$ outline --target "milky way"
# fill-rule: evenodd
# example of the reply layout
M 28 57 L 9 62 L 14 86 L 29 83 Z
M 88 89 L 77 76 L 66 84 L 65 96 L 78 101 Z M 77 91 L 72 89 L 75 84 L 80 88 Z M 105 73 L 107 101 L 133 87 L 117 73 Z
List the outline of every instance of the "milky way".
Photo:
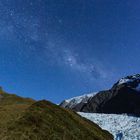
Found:
M 21 94 L 25 96 L 27 95 L 27 91 L 31 92 L 30 96 L 37 98 L 49 98 L 52 100 L 57 101 L 65 97 L 83 93 L 80 92 L 88 92 L 94 90 L 98 90 L 109 87 L 112 83 L 121 77 L 133 73 L 138 73 L 139 71 L 138 60 L 140 52 L 140 41 L 139 37 L 140 33 L 139 23 L 140 25 L 139 11 L 140 2 L 137 0 L 134 2 L 130 0 L 116 1 L 109 0 L 105 1 L 101 0 L 82 0 L 78 1 L 72 0 L 71 1 L 61 0 L 1 0 L 0 3 L 0 68 L 2 83 L 9 91 L 18 92 L 22 88 Z M 44 88 L 41 95 L 34 95 L 35 90 L 40 91 L 40 87 Z M 56 90 L 60 96 L 54 98 Z M 32 91 L 32 86 L 37 87 Z M 64 93 L 66 89 L 68 93 Z M 4 79 L 6 79 L 11 79 L 8 81 Z
M 54 23 L 52 22 L 57 22 L 57 28 L 63 24 L 61 18 L 57 17 L 57 15 L 53 17 L 51 17 L 52 15 L 48 12 L 52 12 L 51 11 L 47 10 L 49 2 L 41 1 L 10 1 L 6 0 L 8 1 L 1 1 L 0 6 L 2 19 L 1 20 L 1 33 L 0 31 L 1 38 L 9 40 L 14 41 L 20 42 L 23 46 L 18 48 L 19 50 L 18 54 L 23 55 L 21 54 L 25 53 L 24 57 L 29 57 L 30 54 L 34 52 L 37 58 L 38 52 L 42 52 L 42 55 L 38 57 L 44 56 L 41 61 L 42 61 L 47 58 L 49 59 L 53 59 L 55 61 L 59 64 L 68 66 L 74 70 L 78 71 L 83 72 L 87 75 L 96 77 L 99 75 L 104 77 L 104 72 L 99 72 L 101 71 L 99 67 L 94 65 L 92 61 L 93 64 L 88 64 L 86 61 L 87 58 L 82 59 L 79 52 L 77 52 L 77 56 L 76 57 L 74 53 L 72 53 L 73 47 L 74 47 L 72 43 L 70 44 L 60 37 L 59 38 L 59 33 L 56 29 L 54 30 L 50 30 L 51 27 L 49 26 Z M 77 59 L 77 57 L 79 59 L 79 63 Z M 56 10 L 54 9 L 49 9 L 52 10 Z M 25 50 L 29 52 L 25 52 L 25 51 Z M 95 69 L 99 69 L 99 71 L 97 70 Z

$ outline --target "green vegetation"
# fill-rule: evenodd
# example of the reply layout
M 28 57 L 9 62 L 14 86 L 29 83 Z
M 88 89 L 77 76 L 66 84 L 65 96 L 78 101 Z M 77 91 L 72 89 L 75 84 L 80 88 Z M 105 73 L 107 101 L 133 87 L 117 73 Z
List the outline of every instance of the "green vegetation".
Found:
M 98 126 L 90 121 L 84 118 L 83 118 L 76 113 L 69 110 L 64 109 L 56 105 L 44 100 L 40 101 L 37 102 L 31 99 L 25 98 L 20 97 L 12 94 L 8 94 L 4 92 L 1 89 L 0 94 L 0 140 L 113 140 L 113 139 L 112 135 L 108 133 L 109 132 L 103 130 Z

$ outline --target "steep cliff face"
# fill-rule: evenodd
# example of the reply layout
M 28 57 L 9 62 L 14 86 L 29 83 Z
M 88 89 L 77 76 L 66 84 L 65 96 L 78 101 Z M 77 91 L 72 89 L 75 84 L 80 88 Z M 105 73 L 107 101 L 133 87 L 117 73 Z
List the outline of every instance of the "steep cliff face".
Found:
M 134 89 L 130 88 L 125 85 L 121 85 L 114 90 L 115 89 L 112 89 L 108 91 L 99 92 L 96 96 L 91 99 L 88 103 L 84 105 L 82 109 L 79 111 L 88 112 L 107 113 L 112 113 L 119 114 L 124 113 L 136 115 L 140 115 L 140 94 L 136 91 Z

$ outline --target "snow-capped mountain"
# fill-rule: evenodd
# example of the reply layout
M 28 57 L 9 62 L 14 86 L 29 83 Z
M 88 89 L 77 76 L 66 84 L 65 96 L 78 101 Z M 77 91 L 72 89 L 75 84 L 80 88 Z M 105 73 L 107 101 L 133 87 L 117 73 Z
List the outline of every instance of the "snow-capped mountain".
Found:
M 60 105 L 60 106 L 65 108 L 74 109 L 77 105 L 81 104 L 80 105 L 86 104 L 92 97 L 96 95 L 96 92 L 88 94 L 86 94 L 79 96 L 68 99 L 63 101 Z
M 140 118 L 138 117 L 129 116 L 125 114 L 120 115 L 110 114 L 105 114 L 91 113 L 87 113 L 79 112 L 77 113 L 84 117 L 96 123 L 101 127 L 106 130 L 107 130 L 114 135 L 114 139 L 115 138 L 117 133 L 120 132 L 123 134 L 123 140 L 140 140 Z
M 120 114 L 124 113 L 131 114 L 135 115 L 140 116 L 140 74 L 135 74 L 137 75 L 128 76 L 121 79 L 115 83 L 111 89 L 103 91 L 101 91 L 95 94 L 88 99 L 84 102 L 81 102 L 81 99 L 80 99 L 76 97 L 76 100 L 75 98 L 69 99 L 67 104 L 67 100 L 61 103 L 60 106 L 67 108 L 72 109 L 76 111 L 91 113 L 107 113 Z M 85 94 L 84 97 L 86 97 Z
M 121 79 L 113 86 L 115 87 L 121 85 L 126 85 L 131 88 L 139 92 L 140 92 L 140 74 L 135 74 L 137 75 L 128 76 Z

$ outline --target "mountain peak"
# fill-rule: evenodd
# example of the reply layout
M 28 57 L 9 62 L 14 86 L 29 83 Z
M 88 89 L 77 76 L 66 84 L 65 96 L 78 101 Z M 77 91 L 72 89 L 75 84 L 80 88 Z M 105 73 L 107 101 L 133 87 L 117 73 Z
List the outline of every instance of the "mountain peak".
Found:
M 106 113 L 121 114 L 123 113 L 137 115 L 135 116 L 140 116 L 140 74 L 134 74 L 136 75 L 127 76 L 123 78 L 122 78 L 116 83 L 115 83 L 111 89 L 98 92 L 95 96 L 91 97 L 86 103 L 82 104 L 80 103 L 76 104 L 75 103 L 73 108 L 70 107 L 74 104 L 72 104 L 70 106 L 66 106 L 66 108 L 72 109 L 75 111 L 99 113 Z
M 77 96 L 63 101 L 60 106 L 64 107 L 65 108 L 71 108 L 71 109 L 76 107 L 77 104 L 84 104 L 88 102 L 92 97 L 96 95 L 97 92 L 93 92 L 93 93 L 81 95 L 82 96 Z
M 122 78 L 116 83 L 119 84 L 117 85 L 130 83 L 135 81 L 137 82 L 140 82 L 140 74 L 134 74 L 136 75 L 127 76 L 123 78 Z
M 134 74 L 136 75 L 127 76 L 122 78 L 113 85 L 112 89 L 115 89 L 123 85 L 134 90 L 138 92 L 140 92 L 140 74 Z

